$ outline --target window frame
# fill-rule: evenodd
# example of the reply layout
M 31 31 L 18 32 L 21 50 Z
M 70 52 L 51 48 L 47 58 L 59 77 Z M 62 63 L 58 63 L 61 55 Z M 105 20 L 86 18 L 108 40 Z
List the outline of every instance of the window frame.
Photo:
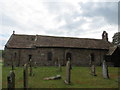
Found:
M 53 53 L 52 52 L 48 52 L 47 55 L 47 61 L 52 61 L 53 59 Z

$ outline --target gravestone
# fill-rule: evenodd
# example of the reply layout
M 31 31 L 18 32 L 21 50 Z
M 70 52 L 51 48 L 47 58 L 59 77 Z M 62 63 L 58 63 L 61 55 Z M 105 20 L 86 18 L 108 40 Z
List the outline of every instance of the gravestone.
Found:
M 70 69 L 72 69 L 71 60 L 72 59 L 68 58 L 68 61 L 70 61 Z
M 58 67 L 58 62 L 59 58 L 56 58 L 55 61 L 55 67 Z
M 55 75 L 57 76 L 47 77 L 43 79 L 45 80 L 56 80 L 61 79 L 61 75 Z
M 26 63 L 24 66 L 23 74 L 23 78 L 24 80 L 23 79 L 24 88 L 28 88 L 28 65 Z
M 91 67 L 92 64 L 91 55 L 89 55 L 89 66 Z
M 64 81 L 66 84 L 70 84 L 71 83 L 70 79 L 71 81 L 70 77 L 71 79 L 71 70 L 70 61 L 67 61 L 66 68 L 66 80 Z
M 31 77 L 33 73 L 32 72 L 32 63 L 31 59 L 29 63 L 30 64 L 30 68 L 29 72 L 30 70 L 29 74 Z
M 15 75 L 14 71 L 10 71 L 9 75 L 7 77 L 8 86 L 8 90 L 12 89 L 10 88 L 14 89 L 15 87 Z
M 62 69 L 60 62 L 58 67 L 59 69 L 57 70 L 61 72 L 62 70 Z
M 105 60 L 103 61 L 102 70 L 103 78 L 108 79 L 109 78 L 108 69 L 107 65 Z
M 56 66 L 59 67 L 59 66 L 60 61 L 58 57 L 56 61 Z
M 55 61 L 55 67 L 57 67 L 57 61 Z
M 92 65 L 91 68 L 91 73 L 93 76 L 97 76 L 96 73 L 96 69 L 95 65 Z
M 34 67 L 37 68 L 37 62 L 34 62 Z
M 11 69 L 14 70 L 14 62 L 12 61 Z
M 12 70 L 14 70 L 14 65 L 12 63 Z

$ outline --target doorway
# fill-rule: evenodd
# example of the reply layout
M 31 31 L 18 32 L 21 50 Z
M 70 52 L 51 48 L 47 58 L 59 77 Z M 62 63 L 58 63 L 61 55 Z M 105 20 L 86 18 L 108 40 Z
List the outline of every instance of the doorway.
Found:
M 70 60 L 71 62 L 72 58 L 72 54 L 68 52 L 66 55 L 66 61 Z

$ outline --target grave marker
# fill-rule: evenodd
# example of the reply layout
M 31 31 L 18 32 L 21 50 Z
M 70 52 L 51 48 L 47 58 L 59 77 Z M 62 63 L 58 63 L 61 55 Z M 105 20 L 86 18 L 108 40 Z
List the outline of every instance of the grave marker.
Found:
M 28 88 L 28 67 L 26 63 L 24 66 L 23 75 L 23 77 L 24 81 L 23 79 L 24 83 L 23 81 L 24 87 L 24 88 Z
M 62 71 L 62 68 L 60 62 L 58 67 L 60 72 Z
M 96 73 L 96 69 L 95 65 L 92 65 L 91 68 L 91 73 L 93 76 L 97 76 Z
M 8 86 L 8 90 L 12 88 L 13 90 L 15 87 L 15 75 L 14 71 L 10 71 L 10 72 L 7 78 Z
M 12 60 L 12 62 L 11 69 L 14 70 L 14 64 Z
M 64 81 L 66 84 L 70 84 L 71 83 L 70 79 L 71 81 L 70 77 L 71 79 L 71 70 L 70 61 L 67 61 L 66 68 L 66 80 Z
M 103 76 L 106 80 L 107 79 L 109 78 L 108 69 L 107 65 L 105 60 L 104 59 L 102 67 Z
M 32 76 L 33 72 L 32 74 L 32 62 L 30 58 L 30 74 L 28 75 Z
M 70 61 L 70 69 L 72 69 L 71 60 L 72 59 L 68 58 L 68 61 Z

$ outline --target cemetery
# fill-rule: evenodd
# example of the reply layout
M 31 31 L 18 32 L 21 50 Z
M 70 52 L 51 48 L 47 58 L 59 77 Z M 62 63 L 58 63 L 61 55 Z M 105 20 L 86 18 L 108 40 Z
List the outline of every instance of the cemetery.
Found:
M 4 55 L 4 59 L 2 63 L 0 63 L 0 66 L 2 66 L 2 88 L 14 89 L 15 88 L 68 88 L 118 88 L 120 80 L 118 72 L 119 72 L 120 53 L 120 49 L 118 46 L 114 46 L 111 42 L 108 41 L 108 33 L 104 30 L 102 34 L 102 39 L 90 39 L 82 38 L 60 37 L 49 36 L 33 35 L 22 35 L 16 34 L 13 30 L 13 33 L 8 41 L 5 46 Z
M 22 67 L 4 67 L 3 65 L 2 72 L 2 88 L 118 88 L 118 68 L 116 67 L 110 67 L 106 68 L 105 62 L 103 62 L 103 66 L 95 67 L 93 64 L 91 67 L 80 67 L 72 66 L 72 69 L 70 66 L 70 62 L 67 62 L 66 66 L 61 66 L 60 68 L 59 64 L 56 68 L 56 66 L 51 66 L 31 67 L 29 64 L 26 64 Z M 50 79 L 45 79 L 45 78 L 49 78 Z M 93 67 L 93 65 L 94 66 L 94 70 Z M 110 75 L 109 76 L 109 77 L 106 76 Z M 31 69 L 32 68 L 32 71 Z
M 50 89 L 72 89 L 70 90 L 79 89 L 84 90 L 88 89 L 95 90 L 120 90 L 120 0 L 1 0 L 0 3 L 1 6 L 0 13 L 1 18 L 0 41 L 0 90 L 17 90 L 21 89 L 26 90 L 33 89 Z

